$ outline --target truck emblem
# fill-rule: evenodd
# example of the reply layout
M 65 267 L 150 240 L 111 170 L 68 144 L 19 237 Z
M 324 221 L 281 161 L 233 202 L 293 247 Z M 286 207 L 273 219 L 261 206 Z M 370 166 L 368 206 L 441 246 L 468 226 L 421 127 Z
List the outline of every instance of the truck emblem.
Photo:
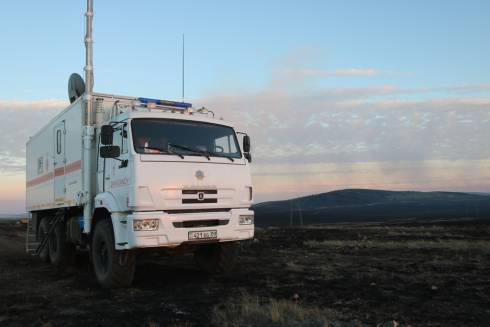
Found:
M 198 195 L 198 199 L 199 201 L 203 201 L 204 199 L 204 193 L 202 192 L 198 192 L 197 195 Z
M 205 176 L 203 171 L 199 170 L 197 170 L 195 174 L 195 177 L 200 180 L 202 180 Z

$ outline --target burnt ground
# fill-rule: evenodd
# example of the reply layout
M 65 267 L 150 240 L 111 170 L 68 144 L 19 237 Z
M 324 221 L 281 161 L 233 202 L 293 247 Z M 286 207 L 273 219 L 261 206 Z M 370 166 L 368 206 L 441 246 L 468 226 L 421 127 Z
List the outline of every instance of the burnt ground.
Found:
M 208 277 L 195 268 L 191 257 L 173 257 L 143 258 L 138 265 L 133 288 L 108 291 L 99 288 L 85 256 L 79 256 L 76 266 L 62 273 L 35 258 L 24 254 L 24 242 L 25 224 L 2 222 L 0 226 L 0 326 L 196 326 L 220 324 L 215 313 L 226 309 L 231 302 L 241 306 L 241 294 L 249 294 L 265 305 L 272 299 L 290 301 L 294 294 L 299 294 L 297 306 L 331 311 L 333 326 L 393 326 L 394 322 L 402 326 L 488 326 L 490 322 L 490 224 L 472 222 L 411 225 L 334 225 L 297 228 L 267 228 L 256 231 L 257 240 L 244 245 L 239 263 L 232 275 Z

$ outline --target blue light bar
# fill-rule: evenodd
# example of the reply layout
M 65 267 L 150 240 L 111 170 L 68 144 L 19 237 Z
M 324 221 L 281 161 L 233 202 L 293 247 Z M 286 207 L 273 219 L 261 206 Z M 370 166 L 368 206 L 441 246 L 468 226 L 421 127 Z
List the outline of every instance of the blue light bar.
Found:
M 188 108 L 192 107 L 192 103 L 181 102 L 177 102 L 173 101 L 156 99 L 146 98 L 141 97 L 137 99 L 142 103 L 146 104 L 150 103 L 154 103 L 158 105 L 159 105 L 182 108 Z

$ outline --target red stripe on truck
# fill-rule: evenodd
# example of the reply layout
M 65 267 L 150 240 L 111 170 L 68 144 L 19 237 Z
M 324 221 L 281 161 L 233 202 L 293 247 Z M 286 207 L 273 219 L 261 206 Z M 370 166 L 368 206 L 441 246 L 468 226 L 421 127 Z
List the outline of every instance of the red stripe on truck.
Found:
M 45 182 L 51 180 L 54 176 L 53 172 L 49 172 L 49 173 L 40 176 L 29 181 L 27 181 L 27 187 L 31 187 Z
M 55 177 L 62 176 L 65 174 L 65 167 L 63 166 L 64 167 L 56 168 L 54 171 L 54 175 Z
M 79 160 L 65 166 L 65 174 L 67 174 L 81 169 L 81 161 Z
M 35 178 L 28 181 L 27 180 L 26 186 L 28 187 L 32 187 L 46 182 L 54 178 L 55 177 L 66 175 L 73 172 L 80 170 L 81 170 L 81 161 L 79 160 L 62 167 L 56 168 L 55 170 Z

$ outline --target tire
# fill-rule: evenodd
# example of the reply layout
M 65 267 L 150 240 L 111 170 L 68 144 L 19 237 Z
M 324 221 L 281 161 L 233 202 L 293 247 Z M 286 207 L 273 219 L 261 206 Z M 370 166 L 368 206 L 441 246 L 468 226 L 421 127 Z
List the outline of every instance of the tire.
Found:
M 198 267 L 202 270 L 210 274 L 217 273 L 229 273 L 234 267 L 238 253 L 239 248 L 237 242 L 223 242 L 225 243 L 220 243 L 201 245 L 194 253 L 194 259 Z
M 126 287 L 130 286 L 133 280 L 135 268 L 135 252 L 126 250 L 122 251 L 115 250 L 114 243 L 114 238 L 111 223 L 109 219 L 104 219 L 96 224 L 92 240 L 91 249 L 92 262 L 97 280 L 102 287 L 107 288 L 113 288 Z
M 47 219 L 42 219 L 39 225 L 37 235 L 37 239 L 40 243 L 41 242 L 45 234 L 48 232 L 49 226 Z M 49 249 L 49 241 L 44 247 L 42 251 L 39 254 L 39 258 L 44 262 L 48 263 L 50 262 Z
M 50 238 L 49 243 L 49 256 L 51 264 L 57 267 L 62 268 L 70 264 L 74 261 L 75 251 L 75 245 L 66 241 L 66 235 L 65 226 L 64 222 L 60 222 L 55 228 Z

